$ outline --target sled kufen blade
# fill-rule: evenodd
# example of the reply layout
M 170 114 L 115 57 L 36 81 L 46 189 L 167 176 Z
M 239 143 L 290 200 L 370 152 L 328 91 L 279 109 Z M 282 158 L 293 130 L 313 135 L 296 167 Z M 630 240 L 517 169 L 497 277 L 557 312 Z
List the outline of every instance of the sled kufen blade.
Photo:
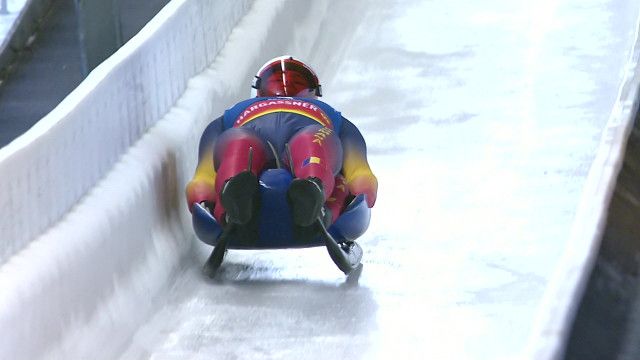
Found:
M 338 244 L 331 234 L 328 231 L 321 218 L 318 218 L 316 224 L 320 227 L 322 236 L 324 240 L 328 252 L 331 258 L 336 265 L 345 275 L 349 275 L 353 270 L 359 266 L 363 255 L 362 248 L 354 241 L 348 241 L 342 244 Z
M 222 262 L 227 249 L 229 236 L 235 229 L 235 225 L 230 223 L 220 236 L 217 243 L 212 252 L 210 256 L 206 262 L 203 267 L 203 273 L 210 278 L 214 278 Z

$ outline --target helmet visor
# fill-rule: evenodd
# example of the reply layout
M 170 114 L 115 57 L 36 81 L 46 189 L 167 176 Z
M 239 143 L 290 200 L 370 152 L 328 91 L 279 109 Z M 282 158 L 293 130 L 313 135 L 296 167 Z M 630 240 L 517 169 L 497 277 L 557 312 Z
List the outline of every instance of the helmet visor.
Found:
M 316 96 L 319 85 L 316 75 L 307 67 L 302 63 L 292 59 L 287 59 L 274 62 L 263 69 L 258 76 L 259 80 L 256 85 L 258 96 Z

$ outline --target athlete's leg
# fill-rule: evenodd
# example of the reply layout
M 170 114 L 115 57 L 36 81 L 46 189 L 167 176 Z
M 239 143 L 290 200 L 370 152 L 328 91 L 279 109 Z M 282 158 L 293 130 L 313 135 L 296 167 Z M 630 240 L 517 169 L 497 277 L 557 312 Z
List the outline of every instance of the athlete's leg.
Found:
M 241 128 L 234 128 L 223 132 L 219 138 L 214 152 L 215 156 L 214 163 L 217 173 L 215 184 L 215 190 L 219 200 L 216 204 L 214 215 L 218 221 L 222 221 L 224 213 L 228 211 L 231 222 L 244 223 L 248 222 L 257 204 L 256 199 L 258 192 L 258 177 L 266 164 L 266 154 L 264 142 L 252 132 Z M 251 163 L 251 169 L 248 168 Z
M 332 192 L 335 182 L 334 178 L 340 170 L 342 165 L 342 147 L 339 138 L 333 130 L 319 125 L 311 125 L 304 128 L 293 135 L 289 142 L 290 151 L 293 164 L 288 164 L 296 178 L 304 179 L 312 177 L 317 178 L 322 182 L 324 192 L 326 200 Z
M 333 191 L 336 176 L 341 167 L 342 151 L 340 140 L 331 129 L 317 125 L 312 125 L 304 128 L 293 135 L 289 142 L 291 161 L 289 166 L 296 178 L 292 183 L 288 191 L 288 197 L 292 212 L 294 224 L 298 226 L 311 226 L 321 214 L 322 207 Z

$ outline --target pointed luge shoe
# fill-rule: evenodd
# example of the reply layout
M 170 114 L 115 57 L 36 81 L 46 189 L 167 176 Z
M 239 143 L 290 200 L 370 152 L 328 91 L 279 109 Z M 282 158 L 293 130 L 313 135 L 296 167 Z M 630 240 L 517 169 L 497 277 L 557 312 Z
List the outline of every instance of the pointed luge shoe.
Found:
M 244 225 L 250 222 L 257 212 L 258 206 L 259 183 L 256 175 L 249 171 L 244 171 L 231 178 L 226 182 L 220 195 L 220 200 L 226 211 L 227 215 L 227 222 L 240 225 Z
M 312 225 L 322 213 L 322 209 L 324 204 L 324 195 L 321 181 L 316 178 L 309 178 L 305 179 L 294 179 L 291 183 L 287 195 L 288 201 L 291 209 L 293 224 L 299 226 L 304 227 Z

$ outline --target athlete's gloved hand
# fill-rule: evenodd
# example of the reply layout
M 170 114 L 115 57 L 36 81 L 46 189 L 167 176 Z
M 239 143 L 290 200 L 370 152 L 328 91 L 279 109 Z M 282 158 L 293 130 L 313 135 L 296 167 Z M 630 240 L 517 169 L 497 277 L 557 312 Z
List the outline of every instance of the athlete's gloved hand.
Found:
M 214 211 L 215 203 L 211 201 L 207 200 L 206 200 L 199 203 L 204 209 L 212 215 L 214 214 Z
M 362 194 L 366 194 L 367 204 L 369 208 L 373 207 L 375 203 L 377 195 L 377 186 L 378 188 L 377 179 L 373 176 L 361 175 L 351 180 L 348 184 L 348 188 L 351 194 L 355 195 Z
M 215 199 L 215 193 L 213 184 L 207 182 L 194 180 L 188 183 L 186 189 L 187 204 L 190 212 L 192 208 L 195 203 L 200 203 L 204 205 L 211 213 L 214 207 Z

